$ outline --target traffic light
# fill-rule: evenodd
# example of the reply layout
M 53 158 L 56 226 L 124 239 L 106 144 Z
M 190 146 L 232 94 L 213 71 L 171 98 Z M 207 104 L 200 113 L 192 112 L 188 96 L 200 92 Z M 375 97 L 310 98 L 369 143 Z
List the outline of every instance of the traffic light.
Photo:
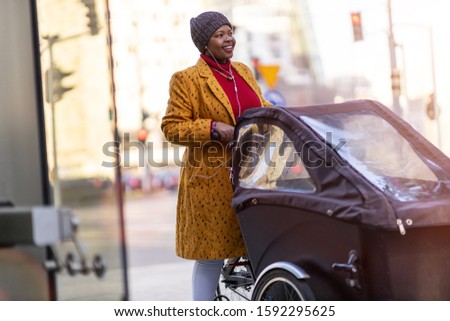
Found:
M 150 115 L 147 111 L 142 110 L 141 113 L 142 123 L 146 122 L 145 121 Z
M 96 10 L 96 5 L 95 0 L 81 0 L 88 10 L 86 16 L 88 19 L 88 23 L 87 25 L 90 30 L 91 34 L 92 35 L 96 35 L 99 33 L 98 18 Z
M 391 71 L 391 87 L 394 94 L 398 96 L 401 92 L 401 82 L 400 71 L 397 69 L 395 69 Z
M 139 142 L 145 145 L 148 134 L 148 133 L 147 129 L 143 128 L 140 128 L 137 133 L 137 137 Z
M 65 86 L 63 83 L 64 78 L 68 77 L 74 73 L 70 72 L 63 71 L 58 67 L 53 67 L 50 71 L 50 69 L 46 70 L 45 74 L 46 84 L 46 101 L 49 103 L 54 103 L 62 99 L 63 95 L 74 88 L 73 86 Z
M 351 19 L 353 30 L 354 41 L 359 41 L 363 40 L 362 24 L 361 17 L 361 13 L 359 12 L 352 12 L 351 15 Z
M 434 120 L 436 117 L 435 102 L 434 93 L 431 93 L 429 96 L 428 101 L 426 107 L 426 113 L 430 120 Z

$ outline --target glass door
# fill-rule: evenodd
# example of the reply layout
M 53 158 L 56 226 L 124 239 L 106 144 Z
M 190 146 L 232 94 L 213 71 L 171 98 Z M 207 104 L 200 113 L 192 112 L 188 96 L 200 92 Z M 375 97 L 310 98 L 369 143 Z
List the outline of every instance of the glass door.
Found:
M 79 220 L 76 240 L 58 245 L 54 250 L 60 262 L 65 268 L 56 274 L 57 300 L 123 300 L 128 298 L 122 197 L 119 168 L 110 163 L 104 163 L 106 153 L 116 146 L 116 127 L 110 52 L 107 13 L 107 0 L 36 0 L 37 32 L 43 94 L 43 101 L 50 193 L 54 206 L 70 208 Z

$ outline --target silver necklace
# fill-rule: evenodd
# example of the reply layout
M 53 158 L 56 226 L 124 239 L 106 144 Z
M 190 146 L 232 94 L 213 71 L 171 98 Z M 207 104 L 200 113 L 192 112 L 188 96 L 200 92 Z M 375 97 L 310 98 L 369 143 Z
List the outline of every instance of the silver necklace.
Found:
M 218 69 L 213 67 L 216 70 L 223 76 L 230 80 L 232 80 L 234 85 L 234 89 L 238 106 L 238 118 L 241 114 L 241 106 L 240 101 L 238 95 L 238 90 L 237 85 L 233 74 L 232 72 L 231 63 L 230 61 L 229 71 L 226 70 L 222 68 L 212 53 L 211 54 L 211 55 L 214 60 L 217 64 L 219 68 L 225 72 L 230 74 L 230 77 L 227 76 L 221 73 Z
M 227 79 L 231 81 L 235 78 L 234 77 L 231 72 L 230 70 L 230 72 L 231 76 L 229 76 L 223 73 L 218 69 L 212 66 L 210 67 L 213 68 L 215 70 L 221 75 Z

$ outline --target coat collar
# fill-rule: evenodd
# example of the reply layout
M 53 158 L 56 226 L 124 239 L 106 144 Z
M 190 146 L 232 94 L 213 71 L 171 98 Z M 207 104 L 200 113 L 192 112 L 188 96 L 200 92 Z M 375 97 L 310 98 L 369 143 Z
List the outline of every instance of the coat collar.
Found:
M 200 76 L 206 79 L 207 84 L 213 93 L 216 97 L 226 109 L 232 119 L 233 119 L 234 123 L 236 122 L 231 104 L 228 99 L 227 96 L 217 80 L 214 76 L 207 63 L 201 58 L 199 58 L 196 65 L 199 71 Z

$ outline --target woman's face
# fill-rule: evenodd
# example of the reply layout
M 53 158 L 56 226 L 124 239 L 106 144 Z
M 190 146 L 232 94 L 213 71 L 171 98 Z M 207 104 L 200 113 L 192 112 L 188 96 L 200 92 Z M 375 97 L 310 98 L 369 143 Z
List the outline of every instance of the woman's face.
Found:
M 208 56 L 213 57 L 219 62 L 224 62 L 229 59 L 233 57 L 233 52 L 236 42 L 235 38 L 233 36 L 233 32 L 231 28 L 227 25 L 223 25 L 217 30 L 213 34 L 209 40 L 207 46 L 205 53 Z

